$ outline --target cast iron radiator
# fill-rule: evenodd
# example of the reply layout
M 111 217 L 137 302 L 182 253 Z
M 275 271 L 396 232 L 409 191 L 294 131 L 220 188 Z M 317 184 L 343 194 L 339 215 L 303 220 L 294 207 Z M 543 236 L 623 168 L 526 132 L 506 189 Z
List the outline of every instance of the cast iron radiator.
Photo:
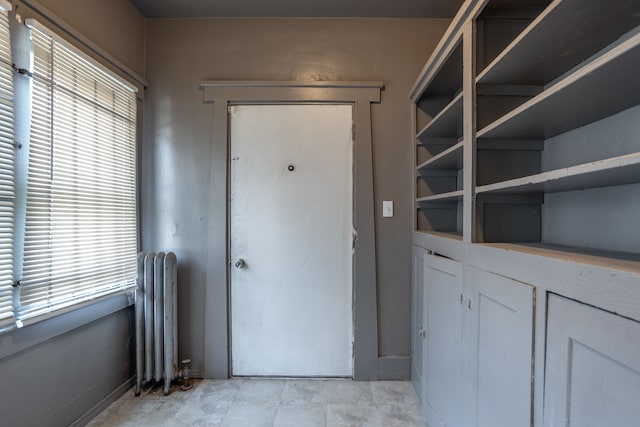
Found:
M 168 395 L 172 380 L 176 379 L 178 372 L 177 302 L 177 260 L 175 254 L 171 252 L 167 253 L 139 253 L 138 258 L 138 279 L 135 303 L 136 331 L 136 383 L 135 394 L 139 396 L 143 382 L 147 385 L 156 384 L 164 380 L 163 388 L 164 394 Z

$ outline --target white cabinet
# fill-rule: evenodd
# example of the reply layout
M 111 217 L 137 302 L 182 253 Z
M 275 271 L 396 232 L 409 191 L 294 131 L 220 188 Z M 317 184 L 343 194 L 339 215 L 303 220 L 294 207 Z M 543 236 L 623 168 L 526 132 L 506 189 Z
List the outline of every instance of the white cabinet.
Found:
M 423 286 L 422 305 L 416 304 L 421 314 L 426 337 L 414 334 L 414 376 L 414 386 L 420 396 L 429 426 L 447 426 L 508 427 L 529 426 L 532 418 L 532 386 L 534 339 L 535 290 L 532 286 L 484 271 L 441 256 L 429 255 L 422 249 L 414 248 L 414 267 L 424 266 L 423 274 L 414 270 L 417 287 Z M 420 319 L 414 311 L 414 322 Z
M 507 427 L 530 426 L 532 415 L 532 386 L 535 300 L 534 295 L 535 289 L 529 285 L 465 265 L 464 272 L 465 296 L 466 297 L 464 334 L 465 352 L 465 382 L 467 393 L 468 410 L 464 412 L 469 416 L 462 425 L 478 427 Z
M 633 427 L 640 425 L 640 323 L 581 303 L 551 294 L 548 301 L 548 310 L 544 414 L 544 425 L 550 426 L 598 427 L 602 426 Z
M 462 306 L 460 302 L 462 291 L 462 264 L 446 258 L 426 254 L 424 265 L 424 277 L 425 283 L 423 313 L 426 331 L 426 346 L 424 350 L 424 374 L 422 392 L 423 408 L 429 427 L 461 425 L 461 404 L 462 330 Z

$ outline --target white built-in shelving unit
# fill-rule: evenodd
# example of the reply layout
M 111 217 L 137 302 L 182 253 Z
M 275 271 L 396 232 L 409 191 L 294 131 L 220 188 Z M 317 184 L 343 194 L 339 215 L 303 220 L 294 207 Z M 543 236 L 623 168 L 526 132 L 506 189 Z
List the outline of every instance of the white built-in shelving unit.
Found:
M 574 0 L 530 0 L 514 1 L 494 0 L 482 2 L 466 2 L 415 84 L 411 96 L 416 105 L 416 231 L 420 233 L 443 232 L 469 243 L 533 243 L 565 246 L 567 251 L 579 253 L 583 249 L 629 253 L 629 258 L 640 251 L 640 229 L 630 230 L 621 244 L 615 242 L 621 233 L 613 233 L 612 238 L 574 239 L 571 235 L 588 232 L 601 220 L 603 227 L 614 219 L 602 211 L 599 219 L 574 218 L 574 225 L 565 237 L 555 231 L 562 228 L 564 205 L 577 198 L 588 209 L 590 204 L 601 205 L 597 188 L 614 187 L 621 194 L 611 207 L 612 211 L 631 210 L 616 227 L 631 225 L 633 215 L 640 216 L 633 194 L 638 193 L 640 140 L 633 130 L 616 129 L 609 132 L 625 142 L 606 140 L 607 129 L 619 126 L 620 121 L 640 120 L 640 112 L 633 109 L 640 104 L 640 80 L 636 77 L 640 58 L 640 34 L 637 2 L 620 0 L 615 2 Z M 603 139 L 584 138 L 585 129 L 594 129 Z M 470 81 L 463 72 L 466 65 L 474 68 Z M 465 31 L 472 31 L 474 36 L 465 38 Z M 464 212 L 468 213 L 470 220 L 464 221 Z
M 412 379 L 429 424 L 455 426 L 484 425 L 534 426 L 570 425 L 637 425 L 636 407 L 640 397 L 640 225 L 640 4 L 639 0 L 466 0 L 415 82 L 410 95 L 415 107 L 415 223 L 413 264 Z M 609 375 L 623 365 L 625 374 Z

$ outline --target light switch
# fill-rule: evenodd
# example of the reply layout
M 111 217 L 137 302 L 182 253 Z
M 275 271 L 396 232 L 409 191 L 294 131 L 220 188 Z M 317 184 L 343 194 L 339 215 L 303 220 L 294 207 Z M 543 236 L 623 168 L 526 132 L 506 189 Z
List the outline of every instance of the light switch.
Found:
M 394 216 L 393 209 L 393 201 L 383 201 L 383 217 L 388 218 L 390 218 Z

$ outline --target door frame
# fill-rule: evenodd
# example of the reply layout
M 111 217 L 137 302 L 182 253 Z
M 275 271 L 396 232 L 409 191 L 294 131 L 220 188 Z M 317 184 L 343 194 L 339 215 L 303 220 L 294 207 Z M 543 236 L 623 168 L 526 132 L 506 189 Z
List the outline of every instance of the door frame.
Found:
M 357 235 L 353 256 L 353 321 L 354 333 L 353 356 L 353 378 L 357 380 L 378 380 L 378 331 L 377 298 L 372 149 L 371 104 L 380 102 L 380 93 L 383 86 L 382 82 L 299 82 L 205 81 L 200 84 L 204 104 L 213 104 L 213 121 L 209 187 L 207 251 L 204 340 L 204 375 L 208 378 L 230 378 L 230 326 L 229 191 L 229 125 L 228 108 L 233 105 L 286 104 L 309 103 L 352 104 L 354 125 L 353 140 L 353 224 Z

